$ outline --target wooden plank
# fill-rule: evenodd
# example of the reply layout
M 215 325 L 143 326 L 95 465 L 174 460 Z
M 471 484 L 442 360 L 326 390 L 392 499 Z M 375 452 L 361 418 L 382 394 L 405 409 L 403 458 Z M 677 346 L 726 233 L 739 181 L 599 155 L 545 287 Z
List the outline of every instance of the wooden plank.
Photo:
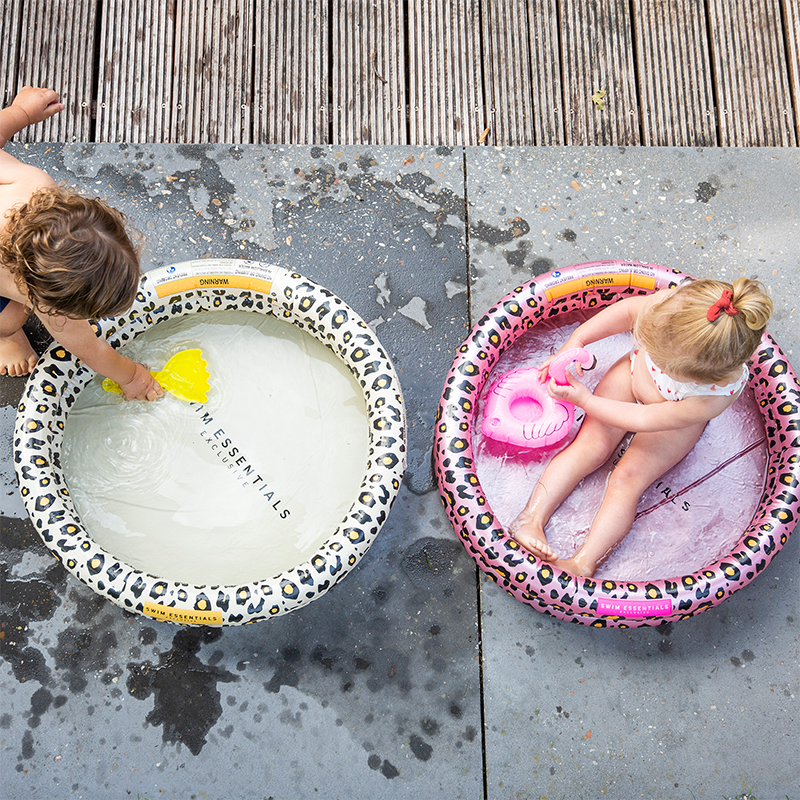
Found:
M 185 6 L 186 0 L 178 0 L 176 8 L 176 52 L 181 54 L 175 63 L 173 86 L 174 90 L 170 141 L 193 141 L 194 131 L 188 129 L 190 122 L 188 116 L 188 93 L 192 74 L 190 65 L 194 64 L 197 60 L 196 53 L 189 47 L 195 43 L 195 36 L 191 28 L 193 18 L 185 19 L 186 15 Z M 181 130 L 181 137 L 176 133 Z
M 528 0 L 528 21 L 534 101 L 533 114 L 536 145 L 565 145 L 565 129 L 564 100 L 562 86 L 562 61 L 559 42 L 559 0 Z
M 239 3 L 238 0 L 232 0 L 231 7 L 226 26 L 223 26 L 223 37 L 228 41 L 236 41 L 231 54 L 222 58 L 221 65 L 223 69 L 231 62 L 232 82 L 227 83 L 226 107 L 228 111 L 228 128 L 235 141 L 246 143 L 252 142 L 253 53 L 254 41 L 253 16 L 252 4 Z
M 515 146 L 536 144 L 533 117 L 533 92 L 531 82 L 531 65 L 530 42 L 527 33 L 527 17 L 526 0 L 484 0 L 482 7 L 482 27 L 485 55 L 484 78 L 489 134 L 486 140 L 488 144 Z
M 560 20 L 563 66 L 563 80 L 566 120 L 566 143 L 570 145 L 637 145 L 641 143 L 639 106 L 637 97 L 633 50 L 632 20 L 628 0 L 563 0 Z M 602 110 L 593 103 L 592 97 L 598 90 L 605 92 Z
M 138 109 L 146 109 L 146 120 L 136 120 L 140 127 L 138 133 L 142 141 L 152 141 L 156 142 L 171 141 L 171 121 L 173 101 L 173 81 L 175 58 L 174 45 L 176 0 L 138 0 L 147 8 L 152 8 L 150 25 L 146 23 L 144 29 L 146 46 L 141 65 L 147 68 L 148 81 L 143 88 L 140 84 L 134 114 L 141 113 Z
M 332 29 L 332 141 L 341 144 L 406 144 L 408 140 L 406 124 L 406 105 L 405 22 L 403 14 L 403 0 L 341 0 L 333 4 Z
M 106 0 L 103 6 L 100 47 L 96 136 L 98 141 L 160 142 L 169 140 L 174 59 L 174 24 L 176 0 Z
M 92 132 L 92 108 L 94 99 L 93 68 L 97 0 L 27 0 L 23 6 L 22 31 L 17 80 L 18 86 L 26 84 L 51 87 L 60 94 L 65 110 L 46 121 L 30 127 L 20 133 L 20 141 L 90 141 Z
M 0 17 L 0 42 L 4 43 L 0 51 L 0 101 L 4 107 L 10 104 L 21 86 L 17 79 L 22 12 L 22 0 L 5 0 Z
M 97 121 L 96 131 L 99 141 L 128 141 L 130 133 L 124 121 L 133 103 L 130 95 L 132 88 L 128 81 L 135 82 L 138 77 L 133 72 L 128 44 L 131 37 L 130 27 L 132 22 L 131 17 L 137 13 L 131 0 L 111 0 L 110 4 L 104 6 L 101 30 L 101 48 Z
M 483 101 L 480 41 L 480 10 L 478 0 L 409 0 L 408 8 L 409 82 L 409 126 L 411 143 L 431 145 L 476 145 L 486 123 Z
M 642 141 L 643 145 L 670 146 L 715 146 L 717 142 L 716 115 L 713 94 L 713 81 L 707 32 L 707 19 L 704 0 L 635 0 L 635 31 L 642 117 Z
M 251 73 L 254 38 L 252 9 L 249 3 L 241 3 L 236 0 L 177 0 L 175 16 L 176 44 L 174 52 L 173 99 L 170 140 L 178 142 L 209 143 L 243 143 L 252 141 L 251 119 L 252 99 Z
M 328 45 L 330 34 L 330 22 L 327 0 L 256 0 L 255 27 L 257 41 L 254 77 L 254 141 L 261 144 L 272 143 L 312 144 L 330 142 Z
M 790 88 L 793 104 L 795 131 L 795 142 L 800 143 L 800 0 L 783 0 L 783 24 L 786 36 Z
M 724 146 L 795 146 L 797 142 L 790 90 L 785 43 L 780 25 L 781 13 L 779 0 L 708 0 L 712 45 L 712 61 L 714 65 L 718 103 L 719 145 Z

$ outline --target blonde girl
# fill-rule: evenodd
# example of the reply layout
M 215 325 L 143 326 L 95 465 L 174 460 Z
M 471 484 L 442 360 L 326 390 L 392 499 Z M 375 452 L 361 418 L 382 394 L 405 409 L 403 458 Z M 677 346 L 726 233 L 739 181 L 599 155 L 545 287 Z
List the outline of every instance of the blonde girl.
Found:
M 757 348 L 772 310 L 772 302 L 759 282 L 740 277 L 732 284 L 706 279 L 686 282 L 679 287 L 644 296 L 627 298 L 605 308 L 575 330 L 559 351 L 583 346 L 620 332 L 633 331 L 635 347 L 608 370 L 593 393 L 571 374 L 567 386 L 558 386 L 547 374 L 552 357 L 540 366 L 540 377 L 551 396 L 569 401 L 585 410 L 585 417 L 576 439 L 550 461 L 525 506 L 509 527 L 509 534 L 533 554 L 573 574 L 591 577 L 627 534 L 633 522 L 638 501 L 648 486 L 681 460 L 695 445 L 708 421 L 722 413 L 740 396 L 749 376 L 746 362 Z M 561 561 L 547 542 L 545 529 L 551 516 L 582 479 L 606 463 L 630 431 L 636 435 L 610 475 L 604 497 L 584 542 L 570 558 Z

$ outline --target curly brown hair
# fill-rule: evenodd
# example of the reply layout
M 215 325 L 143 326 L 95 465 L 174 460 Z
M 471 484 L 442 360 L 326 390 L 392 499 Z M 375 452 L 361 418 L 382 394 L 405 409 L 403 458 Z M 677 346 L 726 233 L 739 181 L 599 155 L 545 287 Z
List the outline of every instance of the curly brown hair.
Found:
M 637 320 L 633 335 L 644 345 L 656 365 L 673 377 L 679 376 L 703 383 L 715 383 L 723 380 L 747 361 L 758 347 L 774 305 L 760 282 L 745 278 L 740 278 L 731 283 L 707 279 L 691 280 L 683 284 L 664 300 L 656 304 Z M 713 321 L 706 318 L 710 307 L 719 300 L 725 290 L 732 292 L 731 306 L 737 313 L 733 314 L 723 313 Z
M 127 232 L 124 216 L 98 199 L 84 196 L 57 186 L 35 191 L 28 201 L 9 212 L 5 228 L 0 235 L 0 262 L 10 270 L 21 290 L 27 293 L 30 303 L 34 309 L 75 319 L 97 319 L 121 314 L 133 305 L 140 279 L 139 253 Z

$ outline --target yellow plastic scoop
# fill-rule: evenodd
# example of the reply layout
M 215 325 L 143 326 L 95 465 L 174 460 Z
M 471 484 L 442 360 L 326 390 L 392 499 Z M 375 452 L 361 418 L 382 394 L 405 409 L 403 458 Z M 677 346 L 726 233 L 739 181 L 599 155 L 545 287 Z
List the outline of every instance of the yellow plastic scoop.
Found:
M 180 352 L 171 357 L 161 371 L 151 373 L 161 386 L 176 397 L 187 402 L 206 402 L 209 388 L 209 373 L 201 349 L 188 349 Z M 107 378 L 101 383 L 105 391 L 116 393 L 122 393 L 121 387 L 115 382 Z

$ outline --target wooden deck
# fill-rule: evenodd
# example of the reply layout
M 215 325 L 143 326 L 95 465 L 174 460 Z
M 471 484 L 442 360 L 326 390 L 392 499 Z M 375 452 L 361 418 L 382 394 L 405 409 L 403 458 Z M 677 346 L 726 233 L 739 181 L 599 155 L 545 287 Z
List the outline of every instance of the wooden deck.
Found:
M 404 144 L 797 146 L 800 135 L 800 0 L 2 0 L 0 82 L 6 104 L 23 84 L 47 85 L 61 92 L 67 111 L 19 135 L 22 141 Z

